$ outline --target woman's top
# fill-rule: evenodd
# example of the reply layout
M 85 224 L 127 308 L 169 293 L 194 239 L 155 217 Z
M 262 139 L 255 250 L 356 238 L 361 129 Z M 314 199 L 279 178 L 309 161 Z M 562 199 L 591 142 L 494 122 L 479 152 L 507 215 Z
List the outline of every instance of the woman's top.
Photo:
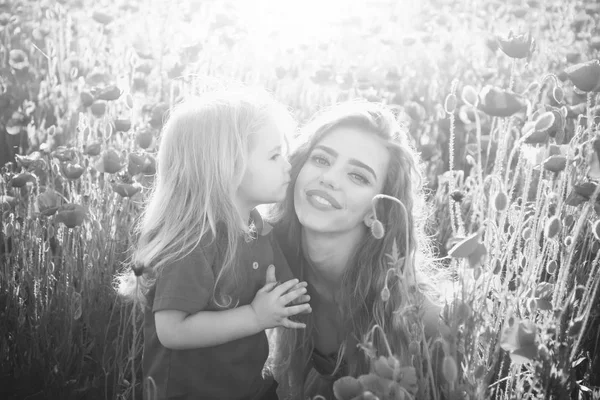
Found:
M 163 347 L 157 336 L 153 312 L 164 310 L 179 310 L 191 314 L 201 311 L 221 311 L 212 298 L 214 285 L 227 244 L 227 237 L 222 231 L 217 240 L 209 244 L 209 239 L 204 240 L 187 256 L 165 267 L 148 294 L 148 306 L 145 312 L 143 369 L 144 379 L 152 378 L 157 396 L 152 398 L 147 391 L 145 398 L 170 399 L 258 399 L 273 383 L 273 377 L 263 377 L 263 367 L 270 351 L 265 331 L 216 346 L 195 349 L 173 350 Z M 238 251 L 238 265 L 233 266 L 241 271 L 240 283 L 233 295 L 233 304 L 246 305 L 251 303 L 257 291 L 265 284 L 266 270 L 270 264 L 275 265 L 277 279 L 283 282 L 293 278 L 277 242 L 273 239 L 270 225 L 263 223 L 258 212 L 253 211 L 252 216 L 259 234 L 251 242 L 241 241 Z M 153 386 L 144 382 L 145 389 Z

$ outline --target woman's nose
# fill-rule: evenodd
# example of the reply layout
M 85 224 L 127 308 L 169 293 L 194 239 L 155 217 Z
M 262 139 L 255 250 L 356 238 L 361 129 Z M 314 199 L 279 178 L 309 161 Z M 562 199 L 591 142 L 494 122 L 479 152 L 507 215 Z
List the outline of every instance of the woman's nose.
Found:
M 285 173 L 288 174 L 290 173 L 291 169 L 291 164 L 287 158 L 283 158 L 284 168 Z
M 338 181 L 337 172 L 332 169 L 328 169 L 330 170 L 324 171 L 319 180 L 321 184 L 331 189 L 337 189 L 338 187 Z

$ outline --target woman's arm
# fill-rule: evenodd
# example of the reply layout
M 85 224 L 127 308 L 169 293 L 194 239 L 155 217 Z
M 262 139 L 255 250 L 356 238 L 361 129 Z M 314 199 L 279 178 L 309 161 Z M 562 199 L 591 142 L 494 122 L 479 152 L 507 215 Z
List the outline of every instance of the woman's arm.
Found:
M 306 292 L 306 283 L 301 283 L 297 289 L 287 292 L 298 284 L 298 280 L 292 279 L 276 287 L 277 283 L 268 283 L 259 290 L 251 304 L 223 311 L 201 311 L 191 315 L 181 310 L 162 310 L 154 313 L 157 335 L 163 347 L 176 350 L 214 346 L 252 335 L 269 328 L 280 326 L 291 328 L 303 328 L 304 324 L 289 320 L 288 317 L 303 312 L 310 312 L 310 305 L 306 304 L 290 306 L 285 306 Z

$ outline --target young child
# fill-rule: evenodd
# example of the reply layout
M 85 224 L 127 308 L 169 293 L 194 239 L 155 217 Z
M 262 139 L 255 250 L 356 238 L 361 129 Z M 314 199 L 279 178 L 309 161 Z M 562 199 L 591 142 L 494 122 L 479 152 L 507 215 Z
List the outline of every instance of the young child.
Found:
M 143 370 L 145 399 L 277 399 L 274 379 L 262 373 L 270 349 L 264 329 L 277 327 L 304 328 L 303 324 L 287 319 L 295 314 L 310 312 L 305 284 L 293 278 L 282 253 L 272 236 L 270 226 L 263 222 L 255 206 L 283 200 L 289 180 L 290 166 L 285 157 L 286 144 L 284 132 L 293 129 L 293 120 L 286 109 L 264 92 L 226 92 L 209 94 L 174 107 L 163 129 L 158 154 L 156 184 L 140 224 L 138 245 L 133 255 L 133 273 L 120 278 L 119 291 L 125 296 L 136 297 L 145 304 Z M 279 285 L 273 276 L 286 282 Z

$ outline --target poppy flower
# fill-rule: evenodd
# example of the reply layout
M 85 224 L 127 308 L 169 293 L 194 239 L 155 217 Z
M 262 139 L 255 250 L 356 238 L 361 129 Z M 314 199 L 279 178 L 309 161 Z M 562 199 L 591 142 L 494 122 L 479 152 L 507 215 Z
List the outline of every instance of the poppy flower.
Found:
M 169 108 L 168 104 L 164 103 L 158 103 L 153 107 L 151 112 L 150 121 L 149 121 L 151 126 L 158 129 L 161 128 L 168 113 Z
M 82 224 L 87 214 L 86 210 L 83 206 L 76 204 L 71 203 L 67 203 L 59 207 L 56 213 L 56 221 L 63 224 L 69 228 L 73 228 Z
M 16 154 L 15 159 L 19 165 L 27 169 L 44 168 L 46 167 L 46 162 L 41 157 L 41 153 L 37 151 L 27 155 L 22 155 Z
M 107 25 L 112 22 L 114 18 L 110 15 L 104 12 L 100 11 L 94 11 L 92 15 L 92 18 L 97 22 L 103 25 Z
M 61 198 L 53 189 L 48 189 L 36 197 L 36 205 L 41 215 L 48 216 L 54 215 L 57 211 L 61 204 Z
M 137 174 L 142 172 L 146 160 L 143 154 L 131 153 L 128 156 L 128 173 L 131 175 L 137 175 Z
M 140 184 L 138 183 L 128 184 L 130 183 L 113 183 L 112 186 L 113 190 L 117 193 L 122 197 L 131 197 L 138 193 L 141 189 L 142 188 Z
M 14 176 L 8 183 L 14 187 L 19 188 L 24 186 L 28 183 L 37 181 L 34 175 L 28 172 L 23 172 L 25 173 L 20 173 Z
M 131 126 L 131 121 L 127 119 L 115 119 L 114 122 L 115 130 L 118 132 L 126 132 L 130 130 Z
M 97 100 L 96 102 L 95 100 L 91 106 L 91 111 L 93 115 L 97 117 L 101 117 L 105 114 L 107 106 L 105 101 L 101 100 Z
M 336 399 L 345 400 L 350 400 L 362 394 L 364 390 L 363 386 L 356 378 L 349 376 L 344 376 L 335 381 L 333 385 L 333 391 Z
M 17 199 L 14 197 L 6 195 L 2 195 L 1 197 L 0 195 L 0 212 L 3 212 L 8 211 L 15 207 L 17 203 Z
M 100 172 L 112 174 L 118 172 L 125 166 L 121 164 L 121 157 L 117 151 L 113 149 L 110 149 L 103 152 L 100 158 L 94 167 Z
M 519 59 L 525 58 L 529 57 L 532 53 L 535 47 L 535 41 L 529 33 L 523 35 L 515 36 L 511 30 L 508 36 L 509 37 L 505 39 L 497 36 L 497 41 L 500 48 L 505 54 L 512 58 Z
M 80 94 L 80 98 L 81 102 L 84 107 L 88 107 L 92 105 L 94 101 L 95 100 L 93 95 L 89 92 L 85 91 L 82 91 Z
M 51 153 L 52 156 L 62 162 L 74 161 L 77 157 L 77 154 L 75 150 L 71 148 L 67 148 L 62 146 L 60 147 L 59 147 Z
M 600 91 L 600 61 L 596 60 L 592 60 L 587 62 L 578 64 L 565 69 L 565 72 L 570 80 L 571 80 L 577 89 L 586 92 L 596 92 Z
M 502 117 L 508 117 L 520 111 L 527 106 L 522 96 L 520 96 L 512 92 L 508 91 L 488 85 L 482 89 L 479 95 L 480 100 L 478 106 L 482 111 L 491 116 Z
M 19 71 L 26 71 L 29 67 L 29 63 L 27 55 L 23 50 L 17 49 L 11 49 L 9 55 L 9 64 L 12 69 Z
M 80 165 L 76 163 L 69 162 L 65 162 L 61 164 L 61 171 L 64 177 L 65 176 L 67 179 L 71 180 L 75 180 L 79 178 L 83 173 L 86 169 Z
M 116 85 L 111 85 L 107 87 L 100 90 L 96 96 L 97 99 L 102 100 L 111 101 L 116 100 L 121 96 L 122 92 Z
M 100 142 L 94 142 L 86 145 L 84 149 L 84 154 L 90 155 L 91 156 L 95 156 L 99 155 L 101 151 L 102 145 Z
M 140 148 L 145 149 L 147 149 L 152 143 L 153 139 L 153 135 L 151 130 L 149 129 L 141 129 L 136 136 L 136 141 L 140 147 Z

